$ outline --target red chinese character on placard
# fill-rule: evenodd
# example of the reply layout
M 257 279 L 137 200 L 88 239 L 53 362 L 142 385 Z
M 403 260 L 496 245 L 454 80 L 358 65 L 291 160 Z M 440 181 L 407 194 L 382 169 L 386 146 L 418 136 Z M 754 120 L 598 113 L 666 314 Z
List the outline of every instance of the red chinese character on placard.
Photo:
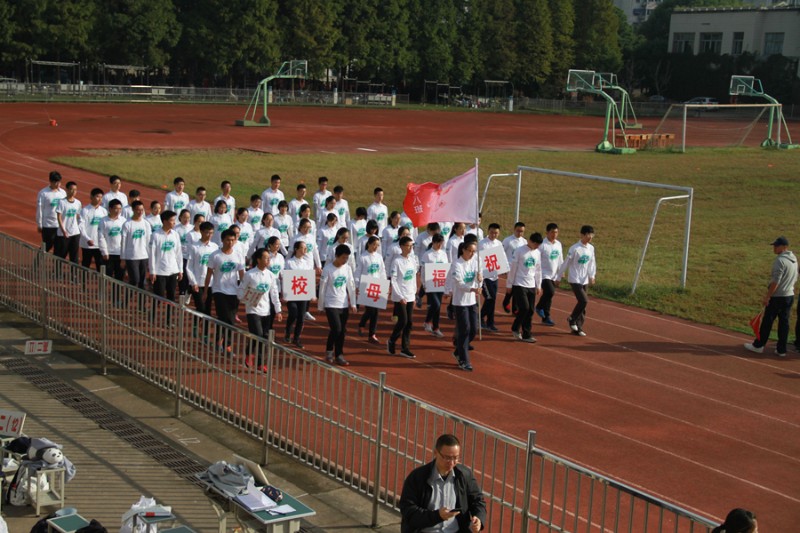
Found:
M 15 434 L 17 434 L 21 428 L 20 427 L 20 422 L 21 422 L 20 418 L 14 417 L 10 422 L 10 433 Z
M 432 278 L 433 286 L 436 287 L 444 287 L 446 279 L 446 274 L 445 270 L 434 270 Z
M 6 415 L 0 414 L 0 430 L 1 430 L 5 433 L 7 433 L 6 429 L 7 429 L 8 422 L 8 418 Z
M 496 253 L 485 257 L 484 258 L 486 269 L 490 272 L 492 272 L 499 269 L 500 267 L 498 263 L 497 257 Z
M 366 289 L 366 296 L 376 302 L 380 299 L 381 293 L 381 286 L 376 283 L 370 283 Z
M 291 289 L 294 295 L 307 294 L 307 286 L 308 282 L 307 278 L 300 276 L 302 277 L 292 277 L 292 284 Z

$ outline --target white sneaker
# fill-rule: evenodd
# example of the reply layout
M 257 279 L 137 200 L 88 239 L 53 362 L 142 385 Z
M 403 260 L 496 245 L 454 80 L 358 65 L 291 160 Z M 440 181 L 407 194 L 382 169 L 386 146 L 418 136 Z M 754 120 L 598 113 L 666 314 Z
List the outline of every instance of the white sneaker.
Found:
M 512 334 L 515 339 L 521 340 L 522 338 L 522 336 L 520 332 L 513 332 L 512 330 Z
M 774 352 L 776 356 L 783 358 L 785 358 L 787 354 L 785 353 L 787 352 L 779 352 L 776 348 Z
M 757 347 L 755 346 L 751 343 L 745 343 L 743 347 L 749 351 L 760 354 L 763 353 L 763 347 Z
M 314 321 L 316 320 L 314 316 L 309 312 L 306 312 L 305 315 L 305 319 L 307 320 Z
M 437 330 L 432 331 L 432 335 L 438 338 L 440 338 L 444 337 L 444 334 L 440 331 L 442 330 L 437 329 Z
M 431 324 L 426 322 L 425 324 L 424 322 L 424 330 L 429 333 L 433 333 L 432 325 Z
M 326 351 L 326 355 L 325 358 L 326 362 L 331 363 L 331 365 L 334 361 L 334 351 L 330 350 L 332 351 Z

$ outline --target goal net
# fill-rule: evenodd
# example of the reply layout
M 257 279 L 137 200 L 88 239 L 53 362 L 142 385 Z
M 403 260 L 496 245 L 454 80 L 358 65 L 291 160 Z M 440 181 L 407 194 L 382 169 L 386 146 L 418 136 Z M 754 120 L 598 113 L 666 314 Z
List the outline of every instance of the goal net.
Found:
M 687 147 L 716 147 L 759 146 L 769 135 L 769 125 L 770 113 L 779 111 L 780 104 L 760 103 L 719 104 L 710 102 L 695 104 L 671 104 L 656 128 L 653 134 L 666 135 L 674 135 L 674 144 L 685 152 Z

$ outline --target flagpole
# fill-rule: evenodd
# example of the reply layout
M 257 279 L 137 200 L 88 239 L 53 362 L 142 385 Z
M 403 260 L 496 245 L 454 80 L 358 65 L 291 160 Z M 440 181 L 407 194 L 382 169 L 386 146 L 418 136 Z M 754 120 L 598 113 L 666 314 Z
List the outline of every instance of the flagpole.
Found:
M 475 161 L 475 171 L 476 177 L 475 181 L 476 207 L 475 219 L 476 225 L 476 237 L 479 237 L 479 220 L 480 213 L 479 180 L 479 160 L 476 156 Z M 477 308 L 478 318 L 478 336 L 479 340 L 482 340 L 481 312 L 481 305 L 482 291 L 479 291 L 477 295 L 478 309 Z M 476 275 L 479 275 L 482 269 L 481 264 L 482 266 L 480 255 L 480 239 L 478 239 L 478 243 L 476 247 L 478 268 Z M 483 288 L 483 282 L 482 281 L 479 288 Z

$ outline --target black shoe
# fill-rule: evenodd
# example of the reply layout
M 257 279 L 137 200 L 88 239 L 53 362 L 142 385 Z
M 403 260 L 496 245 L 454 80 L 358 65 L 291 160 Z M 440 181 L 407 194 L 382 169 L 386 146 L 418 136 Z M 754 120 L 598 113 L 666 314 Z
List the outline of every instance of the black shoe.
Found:
M 395 343 L 388 341 L 387 344 L 387 351 L 389 355 L 394 355 L 396 354 L 396 350 Z
M 291 342 L 291 336 L 289 335 L 285 335 L 284 338 L 284 343 L 286 343 L 287 344 Z
M 470 364 L 463 361 L 459 361 L 459 368 L 465 371 L 469 371 L 469 372 L 473 371 L 473 367 Z
M 472 351 L 472 350 L 476 350 L 475 349 L 473 345 L 469 344 L 468 347 L 468 349 Z
M 293 343 L 297 348 L 301 350 L 304 349 L 304 346 L 299 339 L 295 339 L 293 342 Z
M 412 359 L 416 357 L 410 350 L 411 349 L 404 348 L 400 350 L 399 355 L 406 358 Z

